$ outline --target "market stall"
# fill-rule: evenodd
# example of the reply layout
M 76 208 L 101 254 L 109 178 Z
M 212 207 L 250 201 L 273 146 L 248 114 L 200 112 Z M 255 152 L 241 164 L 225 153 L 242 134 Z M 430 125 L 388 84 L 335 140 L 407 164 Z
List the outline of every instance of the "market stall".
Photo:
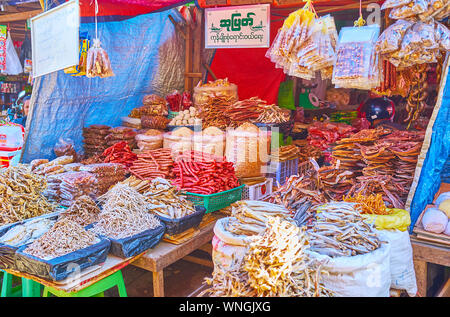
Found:
M 439 0 L 388 0 L 381 3 L 381 19 L 364 20 L 365 1 L 343 1 L 339 7 L 321 1 L 290 4 L 286 7 L 276 1 L 254 5 L 210 7 L 207 1 L 172 9 L 172 5 L 183 5 L 183 0 L 137 4 L 120 13 L 120 2 L 98 1 L 97 11 L 85 1 L 80 2 L 79 64 L 36 78 L 22 161 L 0 170 L 0 269 L 24 279 L 26 294 L 39 297 L 39 284 L 43 284 L 59 296 L 95 294 L 71 283 L 74 273 L 86 274 L 91 282 L 87 287 L 93 289 L 117 273 L 129 263 L 153 273 L 154 296 L 164 296 L 164 269 L 182 258 L 215 267 L 197 296 L 277 297 L 354 296 L 386 297 L 400 291 L 405 296 L 427 296 L 427 287 L 423 282 L 427 262 L 448 265 L 448 190 L 442 188 L 433 201 L 429 193 L 438 189 L 436 174 L 448 156 L 447 107 L 450 32 L 445 22 L 450 12 L 449 4 Z M 442 245 L 435 250 L 440 260 L 433 262 L 424 255 L 426 246 L 416 240 L 438 234 Z M 211 263 L 193 258 L 189 253 L 206 245 L 212 250 Z M 233 31 L 245 33 L 250 28 L 249 36 L 236 37 L 236 43 L 217 40 L 236 36 Z M 11 276 L 2 278 L 6 295 Z M 227 15 L 241 16 L 238 23 Z M 235 57 L 232 68 L 225 66 Z

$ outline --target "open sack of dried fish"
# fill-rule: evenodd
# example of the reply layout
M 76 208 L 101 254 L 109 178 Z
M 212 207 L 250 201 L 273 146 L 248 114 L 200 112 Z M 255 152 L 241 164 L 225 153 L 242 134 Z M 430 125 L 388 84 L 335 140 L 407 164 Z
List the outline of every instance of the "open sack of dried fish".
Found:
M 100 212 L 100 209 L 92 198 L 88 196 L 84 195 L 77 198 L 68 209 L 62 212 L 59 216 L 58 220 L 64 219 L 68 219 L 75 222 L 84 227 L 98 221 L 99 216 Z
M 230 121 L 229 117 L 224 115 L 224 114 L 228 107 L 232 105 L 235 101 L 235 98 L 232 96 L 214 96 L 210 97 L 207 97 L 205 101 L 198 105 L 199 111 L 198 115 L 202 121 L 202 125 L 203 129 L 210 127 L 216 127 L 224 130 L 230 125 Z
M 214 297 L 296 297 L 331 296 L 331 292 L 324 287 L 321 282 L 321 275 L 327 273 L 322 271 L 318 262 L 310 259 L 306 251 L 308 244 L 308 238 L 304 231 L 291 223 L 279 217 L 267 217 L 267 227 L 260 236 L 255 236 L 249 245 L 248 251 L 243 261 L 239 267 L 231 271 L 222 269 L 218 266 L 214 271 L 212 277 L 204 280 L 210 287 L 199 296 L 208 295 Z
M 147 230 L 155 229 L 157 227 L 162 225 L 157 217 L 147 212 L 151 206 L 144 196 L 128 185 L 119 183 L 114 186 L 105 194 L 97 198 L 102 204 L 102 210 L 99 216 L 99 221 L 94 225 L 92 229 L 95 233 L 103 235 L 110 238 L 119 239 L 133 236 Z
M 246 200 L 244 201 L 239 201 L 234 203 L 230 206 L 231 212 L 231 216 L 225 226 L 225 230 L 237 235 L 245 235 L 250 236 L 260 234 L 265 230 L 268 218 L 276 216 L 280 217 L 284 220 L 292 221 L 292 215 L 287 209 L 282 206 L 261 201 Z
M 360 214 L 361 210 L 359 205 L 355 203 L 341 202 L 333 202 L 315 207 L 316 215 L 316 219 L 312 227 L 307 232 L 311 246 L 310 250 L 330 257 L 353 256 L 360 254 L 364 254 L 378 249 L 382 243 L 377 234 L 364 220 Z
M 47 184 L 45 178 L 32 173 L 27 166 L 21 165 L 14 167 L 10 167 L 6 169 L 0 170 L 0 225 L 3 225 L 38 216 L 55 211 L 56 206 L 49 203 L 42 193 L 46 188 Z
M 72 252 L 85 248 L 99 242 L 101 240 L 93 233 L 85 230 L 82 226 L 71 220 L 66 218 L 56 222 L 52 228 L 26 248 L 23 253 L 31 255 L 44 260 L 48 260 L 65 255 Z

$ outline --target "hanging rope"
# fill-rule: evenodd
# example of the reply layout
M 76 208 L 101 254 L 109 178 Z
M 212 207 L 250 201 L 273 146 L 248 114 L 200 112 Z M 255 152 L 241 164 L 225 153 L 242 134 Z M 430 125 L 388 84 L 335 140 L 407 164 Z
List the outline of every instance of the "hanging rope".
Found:
M 359 16 L 358 20 L 355 21 L 354 24 L 355 27 L 360 27 L 365 25 L 366 23 L 367 22 L 363 19 L 362 10 L 362 0 L 360 0 Z

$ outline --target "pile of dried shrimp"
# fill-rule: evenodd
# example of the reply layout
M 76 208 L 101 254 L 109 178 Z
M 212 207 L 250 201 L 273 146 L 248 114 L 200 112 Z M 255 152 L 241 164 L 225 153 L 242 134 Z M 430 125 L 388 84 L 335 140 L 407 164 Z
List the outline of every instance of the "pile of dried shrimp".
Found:
M 93 223 L 97 221 L 100 213 L 100 209 L 92 198 L 86 195 L 83 195 L 76 199 L 69 208 L 60 214 L 59 219 L 69 219 L 77 223 L 82 226 L 86 226 Z

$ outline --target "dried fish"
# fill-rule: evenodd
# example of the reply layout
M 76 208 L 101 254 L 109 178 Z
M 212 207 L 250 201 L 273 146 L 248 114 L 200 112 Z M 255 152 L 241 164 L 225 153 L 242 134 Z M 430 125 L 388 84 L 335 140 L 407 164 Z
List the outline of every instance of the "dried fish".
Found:
M 59 215 L 59 220 L 67 218 L 83 226 L 86 226 L 93 223 L 97 221 L 100 213 L 100 209 L 92 198 L 88 196 L 84 195 L 75 200 L 71 206 L 66 210 Z

